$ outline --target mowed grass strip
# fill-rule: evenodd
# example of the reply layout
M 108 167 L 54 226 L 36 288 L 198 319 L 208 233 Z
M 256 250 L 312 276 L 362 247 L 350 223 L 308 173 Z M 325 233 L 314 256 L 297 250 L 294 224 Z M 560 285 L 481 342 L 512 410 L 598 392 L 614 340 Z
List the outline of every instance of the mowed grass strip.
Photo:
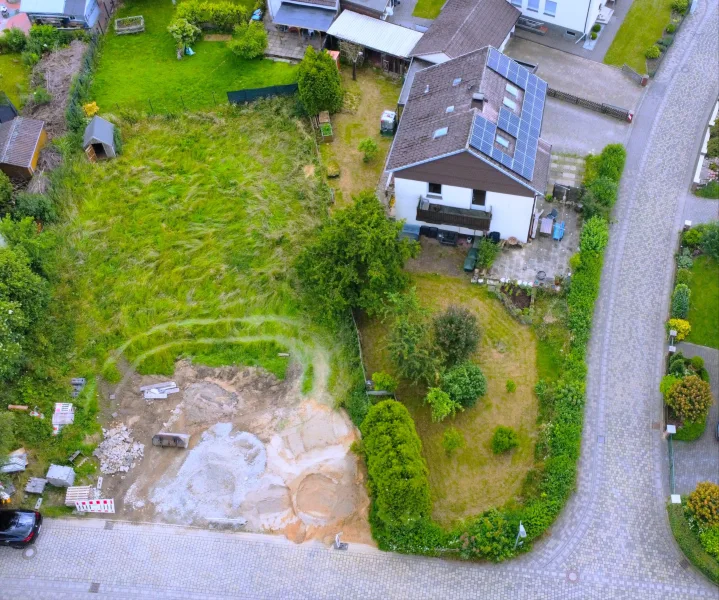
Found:
M 691 332 L 686 340 L 692 343 L 719 349 L 719 261 L 707 255 L 701 255 L 695 259 L 692 271 L 693 276 L 689 285 L 691 292 L 688 320 L 691 326 Z
M 418 0 L 412 15 L 420 18 L 435 19 L 439 14 L 446 0 Z
M 196 55 L 177 60 L 175 42 L 166 29 L 174 17 L 174 4 L 168 1 L 128 0 L 120 8 L 116 17 L 143 15 L 145 22 L 145 32 L 138 34 L 116 36 L 111 28 L 106 35 L 92 89 L 93 97 L 103 111 L 116 111 L 118 106 L 122 108 L 133 107 L 157 113 L 213 106 L 227 102 L 225 92 L 237 90 L 295 83 L 297 67 L 286 63 L 262 59 L 248 61 L 237 58 L 227 47 L 225 42 L 200 40 L 191 46 Z M 251 9 L 252 1 L 244 3 Z
M 125 139 L 123 154 L 115 160 L 90 165 L 83 156 L 64 170 L 58 199 L 70 218 L 58 231 L 65 238 L 67 278 L 73 280 L 77 297 L 74 302 L 79 321 L 76 334 L 80 346 L 104 361 L 111 351 L 134 337 L 131 355 L 147 349 L 142 336 L 152 330 L 152 347 L 195 336 L 221 336 L 237 334 L 240 324 L 229 322 L 212 325 L 211 320 L 255 314 L 298 314 L 288 268 L 303 237 L 316 227 L 326 209 L 327 189 L 317 177 L 307 177 L 305 166 L 317 164 L 314 144 L 303 122 L 292 118 L 291 101 L 274 99 L 239 108 L 228 107 L 212 114 L 188 114 L 175 119 L 160 117 L 120 125 Z M 201 327 L 152 327 L 202 318 Z M 281 324 L 266 324 L 261 333 L 275 331 Z
M 428 464 L 435 519 L 447 526 L 456 520 L 476 515 L 487 509 L 503 505 L 519 494 L 527 472 L 533 467 L 538 405 L 533 389 L 537 380 L 536 339 L 530 327 L 522 325 L 513 319 L 500 302 L 481 287 L 471 285 L 464 279 L 440 275 L 412 274 L 412 281 L 423 304 L 437 312 L 453 303 L 473 310 L 478 319 L 482 334 L 479 351 L 473 359 L 480 365 L 488 381 L 488 392 L 474 407 L 440 423 L 432 423 L 429 407 L 423 404 L 426 391 L 423 387 L 402 384 L 396 394 L 410 411 L 423 445 L 423 454 Z M 378 319 L 370 320 L 363 318 L 360 323 L 364 357 L 369 375 L 380 370 L 392 373 L 393 369 L 386 347 L 388 327 Z M 497 425 L 511 426 L 519 433 L 520 447 L 508 454 L 497 456 L 491 451 L 491 437 Z M 442 444 L 444 430 L 453 425 L 464 435 L 465 446 L 449 458 Z M 516 383 L 516 391 L 511 393 L 506 390 L 506 382 L 510 379 Z
M 28 88 L 30 71 L 22 62 L 19 54 L 0 54 L 0 90 L 5 92 L 9 98 L 18 109 L 22 103 L 22 95 L 26 93 Z
M 604 58 L 604 63 L 620 67 L 625 63 L 641 74 L 647 73 L 645 51 L 660 39 L 664 30 L 671 20 L 671 8 L 672 0 L 634 0 L 611 45 Z

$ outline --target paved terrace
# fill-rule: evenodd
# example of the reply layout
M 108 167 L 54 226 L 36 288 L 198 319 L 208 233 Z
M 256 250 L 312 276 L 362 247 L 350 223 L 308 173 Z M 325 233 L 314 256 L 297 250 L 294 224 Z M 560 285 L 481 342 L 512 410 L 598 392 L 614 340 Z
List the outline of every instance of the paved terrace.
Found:
M 606 258 L 589 359 L 588 398 L 577 491 L 548 537 L 526 556 L 500 565 L 463 563 L 388 554 L 354 546 L 344 553 L 312 545 L 296 546 L 277 537 L 222 533 L 155 525 L 106 525 L 100 520 L 48 520 L 34 559 L 24 559 L 19 551 L 0 549 L 0 598 L 16 600 L 124 598 L 222 599 L 235 598 L 321 599 L 326 598 L 464 598 L 537 600 L 682 599 L 719 598 L 719 591 L 683 562 L 669 530 L 665 506 L 668 496 L 666 445 L 659 427 L 663 402 L 658 391 L 664 352 L 664 321 L 670 292 L 672 252 L 681 220 L 684 194 L 691 179 L 701 135 L 718 92 L 718 4 L 712 0 L 701 0 L 697 11 L 688 18 L 651 88 L 636 119 L 628 147 L 629 155 Z

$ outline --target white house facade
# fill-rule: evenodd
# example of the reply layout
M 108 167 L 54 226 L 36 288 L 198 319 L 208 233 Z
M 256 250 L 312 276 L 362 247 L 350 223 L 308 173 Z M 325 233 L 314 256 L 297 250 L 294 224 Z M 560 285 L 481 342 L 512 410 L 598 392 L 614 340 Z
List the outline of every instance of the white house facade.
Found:
M 543 196 L 546 190 L 552 147 L 540 138 L 542 120 L 547 87 L 546 83 L 495 49 L 488 47 L 416 72 L 386 165 L 394 187 L 393 215 L 434 238 L 433 232 L 449 231 L 470 236 L 498 233 L 501 239 L 514 238 L 527 243 L 532 229 L 537 198 Z
M 513 237 L 523 242 L 527 241 L 535 205 L 535 195 L 523 196 L 467 188 L 421 181 L 417 181 L 396 177 L 394 181 L 395 197 L 395 217 L 411 225 L 434 226 L 444 230 L 455 231 L 461 234 L 474 236 L 485 232 L 481 219 L 487 213 L 491 231 L 497 231 L 502 239 Z M 429 211 L 434 206 L 462 209 L 476 214 L 466 213 L 466 223 L 470 224 L 472 217 L 476 217 L 477 223 L 467 226 L 438 223 L 447 220 L 446 215 L 438 213 L 437 224 L 421 219 L 423 202 Z M 481 204 L 477 204 L 478 199 L 483 196 Z M 431 188 L 435 193 L 430 192 Z
M 588 34 L 599 16 L 602 6 L 606 4 L 606 0 L 506 0 L 513 6 L 521 11 L 523 18 L 539 21 L 581 34 Z

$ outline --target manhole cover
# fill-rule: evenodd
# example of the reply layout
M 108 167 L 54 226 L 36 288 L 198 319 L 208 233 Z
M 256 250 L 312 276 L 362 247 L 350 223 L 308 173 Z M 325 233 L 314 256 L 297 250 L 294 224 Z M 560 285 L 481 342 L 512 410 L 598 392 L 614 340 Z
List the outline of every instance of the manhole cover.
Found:
M 653 422 L 652 425 L 652 429 L 655 430 L 659 430 L 660 428 L 661 427 L 659 422 Z
M 24 549 L 22 553 L 23 558 L 27 560 L 34 558 L 37 553 L 37 549 L 33 546 L 29 546 Z
M 90 593 L 99 593 L 100 583 L 94 582 L 92 583 L 91 584 L 89 590 Z
M 110 521 L 106 521 L 105 524 L 104 529 L 107 530 L 112 530 L 114 526 L 114 522 Z
M 682 559 L 679 564 L 680 564 L 680 566 L 683 570 L 687 570 L 689 567 L 689 561 L 688 563 L 687 559 Z
M 605 440 L 605 436 L 603 435 L 599 435 L 598 438 L 598 443 L 601 444 L 599 445 L 604 444 Z
M 567 578 L 569 582 L 576 583 L 578 580 L 579 576 L 577 572 L 572 570 L 567 573 Z

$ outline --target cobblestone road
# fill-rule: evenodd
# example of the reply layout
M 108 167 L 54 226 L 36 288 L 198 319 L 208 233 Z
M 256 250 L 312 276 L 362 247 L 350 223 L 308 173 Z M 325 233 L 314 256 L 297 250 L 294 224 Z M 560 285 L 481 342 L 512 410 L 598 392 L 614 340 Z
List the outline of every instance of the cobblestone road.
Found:
M 18 552 L 0 548 L 0 599 L 121 598 L 269 598 L 288 599 L 359 598 L 606 599 L 719 598 L 719 591 L 683 563 L 669 531 L 664 504 L 667 497 L 666 447 L 658 428 L 661 421 L 660 381 L 664 338 L 663 323 L 669 296 L 672 253 L 703 128 L 719 88 L 717 68 L 719 23 L 716 0 L 703 0 L 683 28 L 643 102 L 629 142 L 629 157 L 606 261 L 589 360 L 588 401 L 578 490 L 549 537 L 523 558 L 500 565 L 477 565 L 386 554 L 354 545 L 346 554 L 314 545 L 295 546 L 276 537 L 213 532 L 156 525 L 115 524 L 109 529 L 102 520 L 47 521 L 34 558 L 26 559 Z

